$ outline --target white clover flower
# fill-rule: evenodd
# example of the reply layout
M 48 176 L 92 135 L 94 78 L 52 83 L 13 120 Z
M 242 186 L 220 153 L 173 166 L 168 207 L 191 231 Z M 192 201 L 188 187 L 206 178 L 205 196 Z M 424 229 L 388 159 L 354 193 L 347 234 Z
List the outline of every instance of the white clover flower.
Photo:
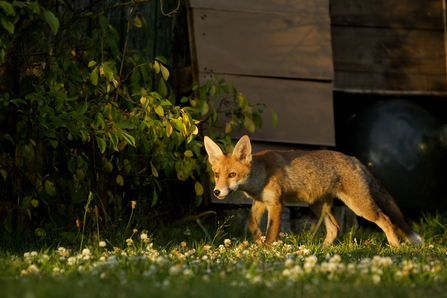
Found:
M 349 273 L 353 273 L 355 271 L 356 265 L 354 263 L 350 263 L 349 265 L 348 263 L 347 269 Z
M 318 259 L 315 255 L 312 255 L 305 258 L 305 260 L 306 263 L 309 263 L 314 266 L 317 263 Z
M 229 247 L 231 244 L 231 240 L 229 239 L 225 239 L 224 242 L 225 247 Z
M 92 257 L 89 255 L 84 255 L 83 260 L 87 261 L 88 260 Z
M 338 263 L 342 260 L 341 259 L 340 255 L 336 254 L 330 258 L 329 262 L 332 263 Z
M 75 257 L 71 257 L 67 259 L 68 266 L 69 264 L 70 266 L 76 264 L 76 259 Z
M 209 256 L 205 255 L 202 257 L 202 261 L 203 259 L 204 261 L 208 259 L 208 257 Z
M 91 253 L 89 249 L 87 248 L 86 248 L 82 250 L 82 255 L 85 256 L 89 256 Z
M 178 266 L 172 266 L 171 268 L 170 266 L 169 273 L 171 275 L 178 275 L 180 271 L 180 267 Z
M 23 269 L 20 274 L 20 276 L 25 276 L 29 274 L 29 272 L 27 270 Z
M 309 249 L 304 249 L 303 252 L 304 255 L 306 255 L 310 254 L 311 250 Z
M 54 267 L 53 270 L 54 275 L 55 274 L 59 274 L 61 270 L 59 267 Z
M 226 249 L 224 245 L 219 245 L 219 251 L 222 253 L 226 251 Z
M 430 266 L 427 264 L 425 264 L 422 268 L 423 271 L 427 272 L 431 270 Z
M 146 233 L 142 233 L 140 236 L 141 240 L 143 240 L 148 239 L 148 235 Z
M 43 260 L 49 260 L 50 258 L 51 257 L 46 254 L 45 253 L 42 257 Z
M 260 239 L 262 242 L 265 242 L 266 238 L 266 236 L 261 236 Z
M 100 247 L 106 247 L 106 245 L 107 245 L 105 241 L 100 241 L 99 244 Z
M 131 246 L 133 244 L 133 240 L 130 238 L 125 240 L 127 241 L 126 242 L 128 246 Z
M 106 260 L 105 256 L 102 256 L 98 259 L 102 262 L 105 262 Z
M 30 273 L 35 273 L 39 272 L 39 270 L 36 265 L 32 264 L 28 267 L 27 271 Z
M 284 263 L 286 267 L 290 268 L 294 265 L 294 261 L 292 259 L 288 258 L 289 259 L 286 259 L 285 263 Z
M 327 268 L 328 271 L 332 273 L 336 271 L 338 267 L 338 265 L 337 267 L 338 263 L 329 262 Z
M 202 280 L 208 282 L 210 278 L 209 279 L 209 275 L 205 274 L 202 276 Z
M 35 251 L 33 251 L 30 253 L 31 257 L 35 257 L 39 254 Z
M 106 272 L 102 272 L 99 277 L 101 278 L 99 279 L 103 279 L 106 278 L 107 275 Z
M 262 282 L 262 277 L 258 275 L 259 276 L 255 276 L 253 279 L 252 277 L 251 281 L 254 285 L 255 284 Z
M 384 267 L 390 267 L 392 265 L 393 261 L 391 258 L 392 257 L 382 257 L 381 260 L 381 265 Z
M 28 260 L 31 259 L 31 256 L 29 252 L 25 252 L 24 254 L 24 258 Z
M 399 279 L 403 277 L 403 275 L 402 271 L 397 271 L 396 273 L 395 271 L 394 277 Z
M 372 280 L 374 284 L 378 284 L 381 280 L 381 279 L 380 275 L 373 275 Z
M 188 269 L 184 269 L 183 271 L 183 275 L 187 278 L 191 278 L 190 277 L 194 276 L 194 275 L 193 271 L 187 268 Z
M 76 269 L 80 272 L 84 271 L 85 268 L 83 268 L 85 267 L 81 265 Z

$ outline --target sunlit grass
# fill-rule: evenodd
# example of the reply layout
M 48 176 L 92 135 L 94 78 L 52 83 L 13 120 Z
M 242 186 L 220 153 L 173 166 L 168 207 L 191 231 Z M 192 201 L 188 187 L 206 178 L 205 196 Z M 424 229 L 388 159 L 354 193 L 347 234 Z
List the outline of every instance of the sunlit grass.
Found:
M 404 244 L 397 249 L 389 247 L 383 235 L 375 232 L 349 232 L 341 236 L 332 247 L 321 247 L 322 234 L 312 239 L 314 233 L 306 232 L 299 235 L 282 235 L 276 243 L 270 247 L 239 237 L 232 238 L 219 227 L 220 235 L 210 243 L 207 236 L 192 238 L 189 227 L 184 228 L 167 245 L 161 246 L 155 237 L 144 231 L 133 230 L 121 247 L 114 246 L 108 241 L 89 242 L 79 251 L 63 246 L 19 253 L 9 252 L 0 254 L 0 297 L 115 297 L 210 297 L 230 296 L 248 297 L 279 295 L 288 297 L 329 295 L 335 297 L 372 297 L 400 295 L 428 297 L 427 295 L 447 296 L 447 259 L 444 235 L 430 233 L 429 227 L 434 221 L 420 222 L 418 230 L 426 232 L 425 243 L 421 248 Z

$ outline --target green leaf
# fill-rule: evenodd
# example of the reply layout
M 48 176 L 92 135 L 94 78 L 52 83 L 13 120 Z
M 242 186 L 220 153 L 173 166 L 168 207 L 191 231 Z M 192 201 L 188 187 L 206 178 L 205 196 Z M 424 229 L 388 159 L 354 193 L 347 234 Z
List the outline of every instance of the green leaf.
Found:
M 127 142 L 128 143 L 133 146 L 135 147 L 135 141 L 134 137 L 124 132 L 121 132 L 121 133 L 123 137 Z
M 90 80 L 91 82 L 95 87 L 98 83 L 98 69 L 96 66 L 93 71 L 92 71 L 90 75 Z
M 102 66 L 107 78 L 109 82 L 112 82 L 113 78 L 113 70 L 109 67 L 107 63 L 103 63 Z
M 11 216 L 12 218 L 12 212 L 10 211 L 7 215 L 4 221 L 4 226 L 7 232 L 8 231 L 10 234 L 12 231 L 12 221 Z
M 155 108 L 155 112 L 161 117 L 165 116 L 164 115 L 164 110 L 162 106 L 158 106 Z
M 75 108 L 75 110 L 77 114 L 78 115 L 82 115 L 86 113 L 88 106 L 88 105 L 87 101 L 83 101 L 79 103 L 78 104 Z
M 154 207 L 157 202 L 158 198 L 157 193 L 155 188 L 154 186 L 153 196 L 153 200 L 151 206 L 152 207 Z
M 129 174 L 131 170 L 132 166 L 129 160 L 128 159 L 124 159 L 124 169 L 125 173 Z
M 159 175 L 157 169 L 153 166 L 152 162 L 150 162 L 152 174 L 156 177 L 160 176 Z
M 22 208 L 28 208 L 31 203 L 32 197 L 30 196 L 28 196 L 23 199 L 21 204 Z
M 254 132 L 256 127 L 254 122 L 252 120 L 248 115 L 245 115 L 244 124 L 244 126 L 248 131 L 252 133 Z
M 69 159 L 68 164 L 68 170 L 72 173 L 74 173 L 76 169 L 77 165 L 76 167 L 76 160 L 74 156 L 73 156 Z
M 160 72 L 160 64 L 156 61 L 153 62 L 153 67 L 155 71 L 156 75 L 157 74 Z
M 89 68 L 96 65 L 97 63 L 94 61 L 90 61 L 88 64 L 88 66 Z
M 49 10 L 45 10 L 43 15 L 45 20 L 49 25 L 54 35 L 56 35 L 59 28 L 59 21 L 57 17 L 50 11 Z
M 57 148 L 58 146 L 58 141 L 54 140 L 49 140 L 49 141 L 53 148 Z
M 0 169 L 0 173 L 3 177 L 4 181 L 8 180 L 7 179 L 7 175 L 8 175 L 6 171 L 2 169 Z
M 14 29 L 15 27 L 13 23 L 8 20 L 4 18 L 0 14 L 0 22 L 3 28 L 7 30 L 10 34 L 14 34 Z
M 15 143 L 13 139 L 9 134 L 5 133 L 4 135 L 3 133 L 3 138 L 5 138 L 5 139 L 10 141 L 14 146 L 15 144 Z
M 5 1 L 0 1 L 0 7 L 4 10 L 7 15 L 14 16 L 15 14 L 15 12 L 13 6 L 9 3 Z
M 158 56 L 154 58 L 156 59 L 154 60 L 157 60 L 167 65 L 167 59 L 163 56 Z
M 34 14 L 38 14 L 40 13 L 40 9 L 37 1 L 33 2 L 29 2 L 29 11 L 30 11 Z M 31 16 L 30 17 L 31 19 Z
M 203 186 L 197 181 L 196 180 L 195 187 L 195 191 L 197 196 L 201 196 L 203 193 Z
M 100 127 L 103 128 L 105 128 L 105 121 L 104 121 L 102 113 L 98 112 L 95 116 L 94 124 L 94 128 L 97 129 Z
M 274 109 L 269 108 L 269 109 L 272 114 L 272 126 L 275 127 L 276 127 L 276 126 L 278 122 L 278 118 L 277 114 L 272 110 Z
M 21 148 L 21 152 L 22 156 L 23 157 L 27 159 L 31 157 L 31 149 L 25 144 L 23 144 Z
M 167 81 L 169 77 L 169 72 L 167 68 L 163 65 L 160 65 L 162 75 L 164 80 Z
M 35 208 L 37 208 L 39 204 L 39 202 L 37 200 L 33 199 L 31 201 L 31 205 Z
M 54 116 L 49 116 L 49 119 L 53 122 L 60 127 L 65 127 L 65 123 L 61 120 L 59 116 L 55 116 L 53 115 Z
M 77 169 L 76 172 L 77 179 L 81 181 L 83 180 L 85 176 L 85 172 L 80 169 Z
M 105 140 L 97 136 L 96 135 L 96 140 L 101 153 L 104 153 L 106 148 L 106 144 Z
M 122 176 L 121 175 L 117 175 L 116 179 L 116 183 L 121 186 L 122 186 L 124 185 L 124 181 Z
M 171 120 L 173 123 L 175 127 L 178 131 L 183 131 L 185 128 L 182 121 L 181 121 L 177 119 L 171 119 Z
M 48 180 L 46 180 L 44 186 L 45 192 L 49 195 L 53 197 L 56 195 L 56 189 L 53 182 L 52 182 Z
M 129 120 L 125 120 L 119 123 L 117 123 L 113 126 L 116 128 L 127 129 L 135 129 L 136 127 L 134 123 L 133 123 Z
M 45 136 L 49 138 L 55 138 L 56 136 L 55 132 L 52 130 L 44 130 L 42 131 Z
M 99 18 L 99 22 L 101 27 L 102 35 L 104 36 L 106 35 L 106 31 L 108 27 L 109 23 L 108 19 L 102 15 Z
M 168 91 L 165 81 L 162 79 L 160 79 L 158 86 L 158 92 L 164 99 L 167 96 L 168 92 Z
M 184 153 L 185 156 L 189 157 L 193 157 L 193 152 L 190 150 L 186 150 Z

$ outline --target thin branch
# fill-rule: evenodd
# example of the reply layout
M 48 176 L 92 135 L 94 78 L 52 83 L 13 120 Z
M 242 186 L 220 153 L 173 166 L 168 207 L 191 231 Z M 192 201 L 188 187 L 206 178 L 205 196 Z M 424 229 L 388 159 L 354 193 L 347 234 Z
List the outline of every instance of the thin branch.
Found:
M 135 2 L 132 2 L 132 6 L 129 14 L 127 26 L 127 30 L 125 43 L 122 56 L 122 60 L 120 68 L 120 70 L 118 78 L 118 86 L 116 91 L 115 102 L 118 100 L 119 93 L 119 89 L 121 84 L 121 79 L 123 67 L 125 59 L 126 50 L 127 46 L 129 33 L 130 27 L 130 22 L 132 13 L 135 6 Z
M 181 3 L 180 0 L 178 2 L 178 6 L 172 11 L 166 14 L 163 11 L 163 0 L 160 0 L 161 9 L 161 13 L 165 16 L 168 17 L 172 17 L 172 15 L 178 12 L 179 8 Z

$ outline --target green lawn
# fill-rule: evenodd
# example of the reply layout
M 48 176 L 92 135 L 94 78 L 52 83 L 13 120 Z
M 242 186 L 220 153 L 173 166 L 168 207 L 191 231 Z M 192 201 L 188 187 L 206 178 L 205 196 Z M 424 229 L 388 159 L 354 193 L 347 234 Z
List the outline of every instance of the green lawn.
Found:
M 433 216 L 413 225 L 425 240 L 424 246 L 418 248 L 403 244 L 399 249 L 389 248 L 383 233 L 377 231 L 349 232 L 339 237 L 333 246 L 326 248 L 321 247 L 323 232 L 314 237 L 309 231 L 296 235 L 282 235 L 275 246 L 268 248 L 233 233 L 225 227 L 207 235 L 201 229 L 191 225 L 192 233 L 183 233 L 186 228 L 178 228 L 170 234 L 167 228 L 164 237 L 171 241 L 161 247 L 157 238 L 139 232 L 135 233 L 117 249 L 108 242 L 94 243 L 88 240 L 82 251 L 59 246 L 17 253 L 10 251 L 0 253 L 0 297 L 108 297 L 292 297 L 447 297 L 447 260 L 445 240 L 444 217 Z M 208 239 L 210 234 L 216 237 L 212 247 Z

